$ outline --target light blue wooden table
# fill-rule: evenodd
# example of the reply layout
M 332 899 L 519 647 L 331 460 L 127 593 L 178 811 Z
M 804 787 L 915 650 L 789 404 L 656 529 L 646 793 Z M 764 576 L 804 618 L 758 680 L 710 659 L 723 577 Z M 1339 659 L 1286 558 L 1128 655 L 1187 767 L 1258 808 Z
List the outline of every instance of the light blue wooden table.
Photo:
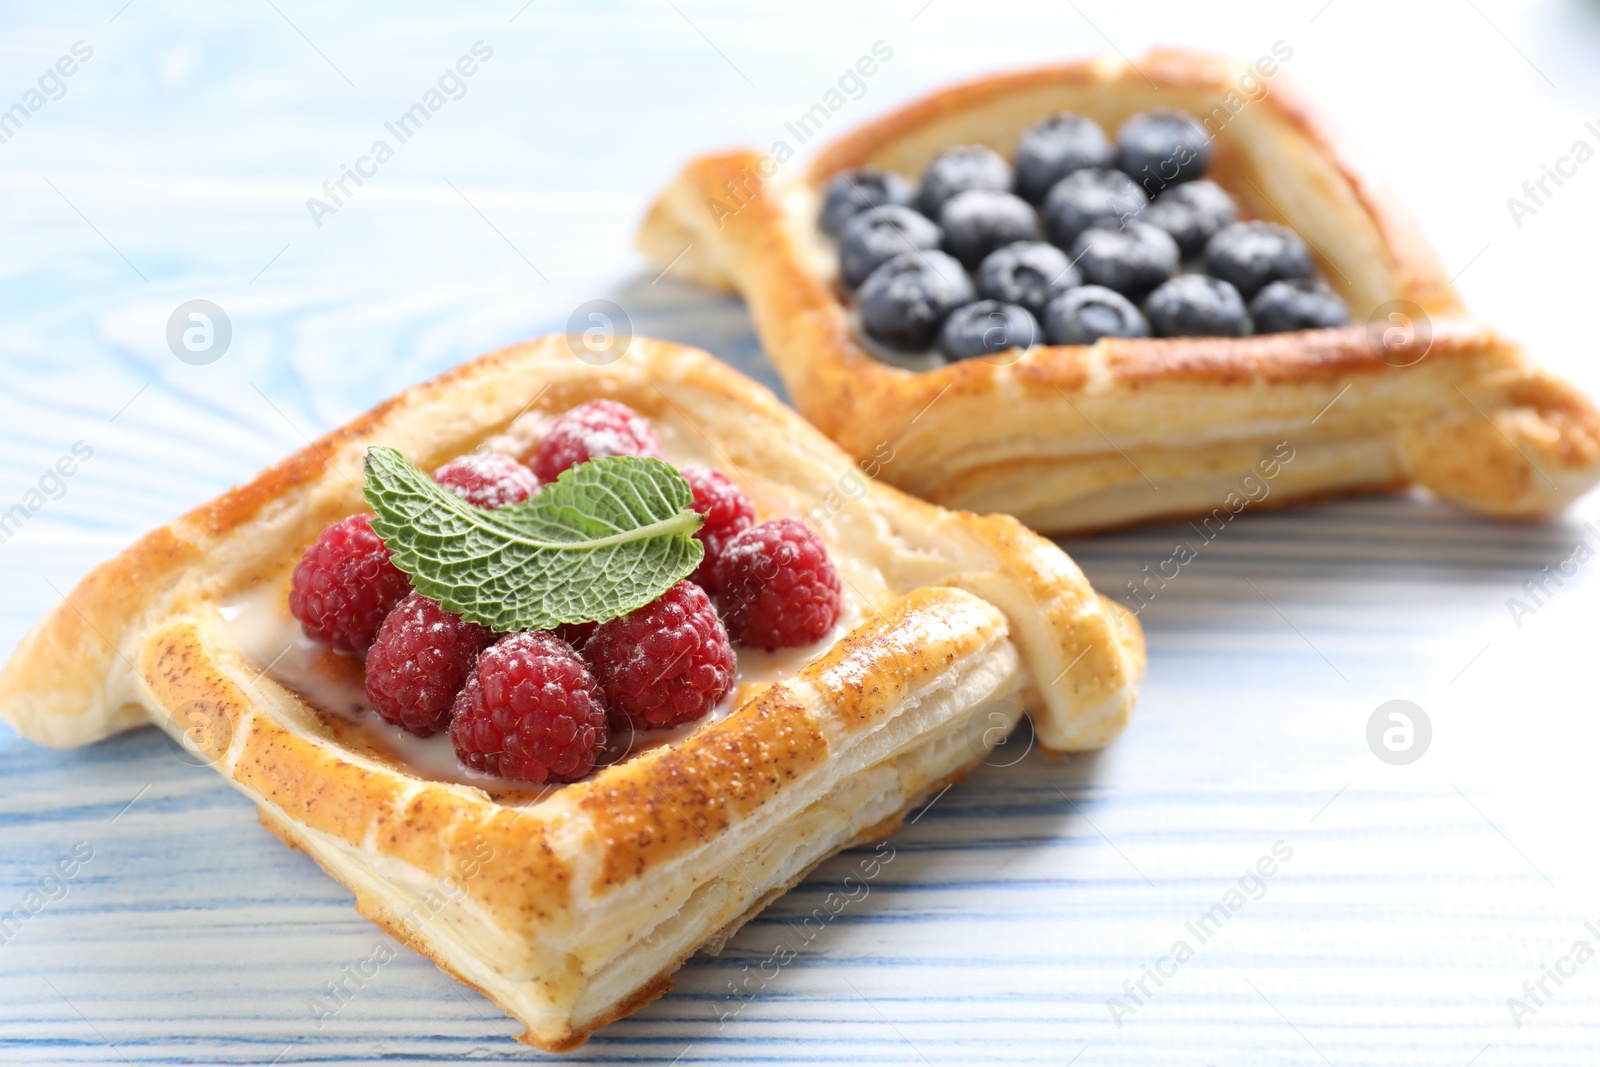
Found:
M 154 0 L 5 6 L 0 26 L 0 109 L 42 86 L 40 106 L 0 144 L 0 505 L 41 503 L 0 547 L 0 646 L 7 648 L 92 564 L 394 391 L 489 348 L 560 327 L 584 299 L 616 299 L 639 331 L 695 343 L 772 383 L 740 306 L 660 281 L 631 253 L 631 234 L 651 192 L 694 150 L 772 141 L 878 40 L 894 53 L 828 135 L 955 76 L 1044 59 L 1169 41 L 1253 55 L 1281 39 L 1295 50 L 1285 70 L 1310 88 L 1397 181 L 1474 307 L 1598 394 L 1593 283 L 1600 162 L 1587 163 L 1533 214 L 1514 221 L 1504 202 L 1600 120 L 1600 14 L 1593 3 L 1328 3 L 1064 5 L 821 2 L 766 16 L 734 3 L 406 5 L 335 12 L 296 0 L 224 6 Z M 729 993 L 861 859 L 842 854 L 747 927 L 720 959 L 691 962 L 672 995 L 594 1037 L 573 1062 L 1486 1065 L 1600 1062 L 1600 961 L 1566 962 L 1561 986 L 1542 976 L 1581 941 L 1600 949 L 1595 851 L 1598 566 L 1588 563 L 1534 614 L 1514 620 L 1506 604 L 1541 567 L 1566 559 L 1600 509 L 1592 496 L 1559 523 L 1517 527 L 1468 519 L 1420 499 L 1359 500 L 1239 519 L 1145 610 L 1151 669 L 1133 728 L 1105 754 L 1051 763 L 1014 745 L 904 828 L 869 896 L 838 915 L 747 1003 Z M 354 912 L 350 894 L 258 827 L 252 807 L 159 734 L 144 730 L 80 752 L 50 752 L 0 732 L 0 911 L 27 916 L 0 929 L 0 1059 L 20 1063 L 316 1063 L 539 1059 L 496 1008 L 405 950 L 319 1026 L 310 1001 L 387 939 Z M 1067 544 L 1099 586 L 1112 592 L 1190 533 L 1180 523 Z M 224 357 L 204 366 L 174 359 L 164 333 L 174 308 L 197 298 L 223 307 L 233 334 Z M 1391 767 L 1367 748 L 1368 717 L 1395 698 L 1421 706 L 1433 732 L 1423 759 Z M 478 41 L 481 61 L 432 118 L 381 164 L 360 159 Z M 373 176 L 315 219 L 305 202 L 358 163 Z M 45 474 L 78 442 L 92 453 L 68 479 Z

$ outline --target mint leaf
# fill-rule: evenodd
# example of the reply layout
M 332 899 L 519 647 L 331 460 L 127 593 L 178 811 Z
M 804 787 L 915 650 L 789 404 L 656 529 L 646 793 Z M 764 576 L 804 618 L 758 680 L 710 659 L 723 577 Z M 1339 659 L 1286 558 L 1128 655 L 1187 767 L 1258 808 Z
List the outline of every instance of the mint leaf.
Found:
M 693 509 L 690 485 L 670 464 L 650 457 L 606 457 L 575 466 L 529 501 L 495 510 L 476 508 L 436 483 L 393 448 L 373 447 L 366 454 L 364 496 L 375 512 L 372 526 L 389 548 L 396 567 L 411 576 L 413 588 L 466 619 L 502 632 L 612 619 L 647 604 L 694 571 L 703 556 L 703 546 L 692 536 L 703 520 Z

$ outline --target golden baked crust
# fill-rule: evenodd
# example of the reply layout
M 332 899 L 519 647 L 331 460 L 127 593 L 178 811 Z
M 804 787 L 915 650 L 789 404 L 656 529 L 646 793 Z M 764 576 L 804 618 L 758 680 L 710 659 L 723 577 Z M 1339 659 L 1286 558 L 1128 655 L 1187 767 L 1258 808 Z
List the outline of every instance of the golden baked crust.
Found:
M 696 159 L 661 193 L 640 229 L 639 248 L 676 276 L 744 294 L 762 341 L 801 412 L 858 459 L 889 443 L 896 457 L 882 475 L 901 488 L 946 506 L 1008 512 L 1049 534 L 1100 529 L 1157 517 L 1209 512 L 1281 442 L 1296 454 L 1272 486 L 1275 502 L 1417 483 L 1470 510 L 1503 517 L 1539 517 L 1558 510 L 1600 479 L 1600 412 L 1573 388 L 1533 367 L 1517 347 L 1471 319 L 1410 216 L 1277 73 L 1264 94 L 1233 113 L 1221 106 L 1246 68 L 1208 55 L 1158 49 L 1132 65 L 1114 57 L 998 75 L 947 88 L 869 124 L 819 152 L 803 178 L 776 168 L 771 158 L 743 151 Z M 1083 113 L 1113 129 L 1131 114 L 1156 106 L 1175 107 L 1210 121 L 1215 137 L 1211 176 L 1233 194 L 1246 215 L 1290 224 L 1312 245 L 1323 273 L 1349 304 L 1353 321 L 1374 326 L 1233 339 L 1105 340 L 1093 346 L 1043 347 L 918 373 L 883 363 L 862 347 L 835 289 L 835 258 L 816 228 L 819 188 L 839 170 L 870 164 L 914 178 L 937 151 L 957 143 L 984 143 L 1009 156 L 1026 126 L 1060 109 Z
M 1074 750 L 1107 744 L 1126 723 L 1143 669 L 1143 641 L 1133 617 L 1096 595 L 1069 558 L 1009 517 L 948 513 L 866 478 L 849 458 L 759 386 L 696 350 L 640 338 L 608 367 L 580 362 L 560 336 L 503 349 L 403 393 L 237 489 L 159 529 L 92 573 L 25 638 L 0 676 L 0 712 L 21 734 L 50 745 L 81 745 L 149 720 L 204 757 L 259 806 L 263 824 L 352 888 L 361 911 L 527 1024 L 526 1041 L 557 1051 L 666 990 L 673 970 L 702 945 L 715 948 L 748 917 L 833 851 L 888 832 L 919 798 L 979 760 L 1027 705 L 1044 746 Z M 597 396 L 623 400 L 654 421 L 664 436 L 701 449 L 770 513 L 804 515 L 825 539 L 860 608 L 860 621 L 801 670 L 745 698 L 729 716 L 566 787 L 498 792 L 421 777 L 408 766 L 350 740 L 347 727 L 262 671 L 231 637 L 220 608 L 273 585 L 326 524 L 361 509 L 361 459 L 368 445 L 389 444 L 426 468 Z

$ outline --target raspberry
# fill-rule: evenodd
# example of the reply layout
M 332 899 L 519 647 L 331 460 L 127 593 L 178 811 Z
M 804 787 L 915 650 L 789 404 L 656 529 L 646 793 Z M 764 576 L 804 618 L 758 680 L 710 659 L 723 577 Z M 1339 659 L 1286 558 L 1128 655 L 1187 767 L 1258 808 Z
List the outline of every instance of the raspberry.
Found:
M 533 472 L 512 457 L 497 453 L 485 452 L 467 454 L 450 461 L 436 470 L 433 476 L 435 481 L 477 507 L 493 509 L 521 502 L 537 494 L 541 487 Z
M 360 653 L 366 651 L 389 611 L 410 592 L 409 579 L 391 563 L 389 551 L 371 527 L 371 517 L 362 513 L 326 527 L 297 565 L 292 575 L 289 608 L 310 638 L 331 644 L 337 650 Z
M 447 727 L 452 704 L 481 651 L 495 639 L 489 629 L 466 621 L 414 591 L 396 606 L 384 621 L 366 659 L 366 695 L 377 713 L 385 720 L 425 738 Z
M 770 650 L 807 645 L 824 637 L 837 621 L 841 609 L 840 582 L 821 539 L 796 519 L 785 518 L 758 523 L 734 537 L 722 550 L 715 573 L 720 590 L 719 601 L 730 633 L 743 644 Z
M 611 400 L 595 400 L 572 409 L 556 419 L 538 446 L 533 463 L 534 472 L 543 483 L 553 483 L 562 472 L 575 465 L 600 457 L 621 455 L 662 457 L 659 442 L 647 422 L 626 405 Z
M 680 581 L 655 601 L 622 617 L 601 624 L 584 648 L 585 656 L 593 667 L 605 693 L 615 730 L 627 723 L 638 729 L 668 728 L 692 721 L 706 714 L 732 687 L 735 662 L 728 636 L 705 591 L 690 581 Z
M 483 652 L 454 703 L 449 735 L 460 761 L 472 769 L 534 784 L 575 781 L 592 771 L 608 739 L 606 711 L 598 684 L 587 665 L 569 645 L 547 632 L 533 631 L 509 634 Z
M 693 493 L 693 509 L 705 517 L 703 524 L 694 536 L 703 543 L 705 555 L 696 570 L 688 578 L 710 593 L 715 593 L 714 565 L 727 541 L 753 524 L 755 513 L 753 503 L 741 489 L 718 470 L 702 467 L 685 467 L 680 472 L 689 483 Z

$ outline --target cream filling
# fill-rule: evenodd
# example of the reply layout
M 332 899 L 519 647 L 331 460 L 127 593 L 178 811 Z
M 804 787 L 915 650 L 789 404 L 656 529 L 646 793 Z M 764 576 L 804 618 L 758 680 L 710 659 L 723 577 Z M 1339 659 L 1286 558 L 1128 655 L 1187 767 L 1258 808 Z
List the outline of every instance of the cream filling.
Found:
M 445 731 L 423 739 L 380 718 L 367 700 L 359 664 L 306 637 L 287 610 L 286 575 L 229 599 L 219 606 L 224 634 L 255 668 L 323 713 L 333 715 L 358 729 L 364 742 L 419 778 L 477 787 L 492 792 L 527 790 L 530 784 L 477 772 L 461 764 Z M 701 727 L 725 719 L 753 690 L 789 677 L 822 654 L 860 620 L 864 611 L 857 591 L 881 585 L 876 575 L 854 573 L 851 563 L 830 552 L 842 581 L 842 610 L 835 626 L 822 640 L 806 646 L 772 652 L 735 646 L 736 672 L 734 687 L 705 717 L 672 729 L 615 731 L 591 776 L 652 748 L 675 743 Z M 696 464 L 726 470 L 730 464 L 703 435 L 669 417 L 651 422 L 668 460 L 679 468 Z M 529 455 L 557 415 L 531 410 L 515 420 L 504 433 L 489 438 L 480 449 L 516 456 Z M 756 487 L 746 485 L 761 512 L 784 511 L 787 501 L 762 499 Z
M 320 711 L 356 727 L 367 744 L 421 779 L 473 786 L 492 792 L 527 790 L 531 785 L 471 770 L 459 761 L 446 731 L 422 738 L 386 721 L 376 713 L 366 695 L 357 662 L 309 638 L 287 610 L 287 595 L 281 582 L 260 587 L 219 605 L 224 635 L 255 668 Z M 725 719 L 753 688 L 766 686 L 791 676 L 829 648 L 860 619 L 859 607 L 847 594 L 846 606 L 832 632 L 811 645 L 771 652 L 735 646 L 736 671 L 734 687 L 702 718 L 670 729 L 615 731 L 590 777 L 653 748 L 678 742 L 703 726 Z

